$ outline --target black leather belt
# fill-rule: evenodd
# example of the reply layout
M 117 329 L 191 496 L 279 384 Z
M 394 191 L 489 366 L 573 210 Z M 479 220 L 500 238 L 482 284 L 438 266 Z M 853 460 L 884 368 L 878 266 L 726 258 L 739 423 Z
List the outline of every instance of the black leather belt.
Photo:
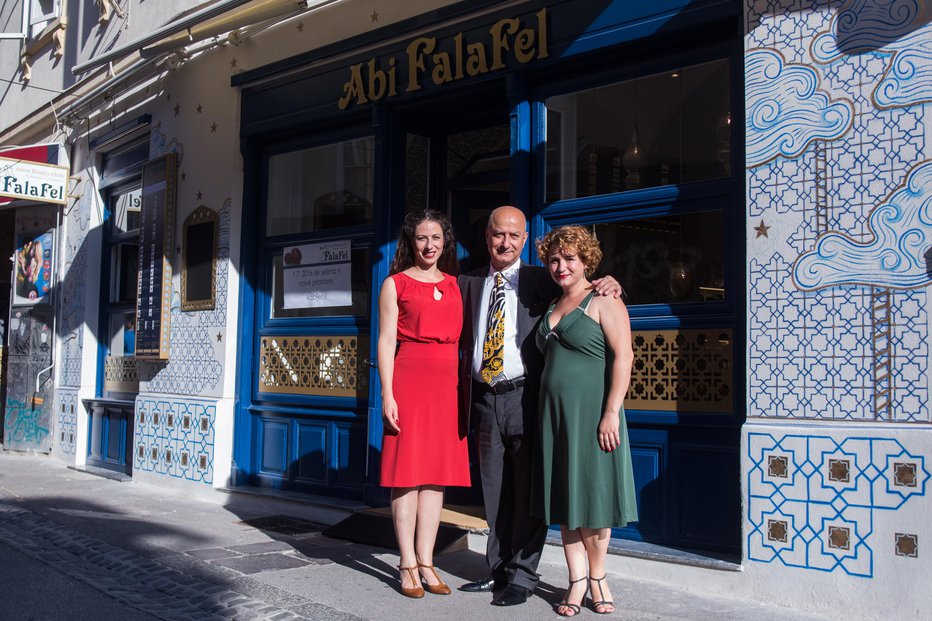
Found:
M 486 391 L 498 395 L 510 392 L 522 387 L 525 383 L 525 378 L 521 377 L 513 380 L 505 380 L 498 382 L 494 385 L 489 385 L 483 382 L 475 382 L 477 386 Z

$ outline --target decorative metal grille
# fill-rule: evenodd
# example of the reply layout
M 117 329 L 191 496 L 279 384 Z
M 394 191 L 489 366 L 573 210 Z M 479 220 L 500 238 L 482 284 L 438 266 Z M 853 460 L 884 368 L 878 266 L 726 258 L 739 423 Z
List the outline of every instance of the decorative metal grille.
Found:
M 671 411 L 733 412 L 733 339 L 731 329 L 697 329 L 685 330 L 633 331 L 634 362 L 630 386 L 625 402 L 626 408 Z
M 138 393 L 139 379 L 137 362 L 136 358 L 128 356 L 107 356 L 105 359 L 104 378 L 104 390 L 111 392 Z
M 359 351 L 368 352 L 368 339 L 364 337 L 348 336 L 269 336 L 260 338 L 259 369 L 259 392 L 366 398 L 368 387 L 368 368 L 363 365 L 359 356 Z

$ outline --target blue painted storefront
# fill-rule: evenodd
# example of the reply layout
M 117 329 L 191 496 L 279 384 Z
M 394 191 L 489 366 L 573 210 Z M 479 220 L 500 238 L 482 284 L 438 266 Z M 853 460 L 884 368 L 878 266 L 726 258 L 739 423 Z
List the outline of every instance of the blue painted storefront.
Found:
M 382 428 L 377 374 L 362 359 L 375 359 L 377 285 L 387 275 L 395 234 L 411 190 L 406 190 L 406 144 L 424 139 L 428 202 L 450 208 L 465 265 L 481 262 L 484 245 L 475 215 L 502 202 L 517 205 L 529 215 L 532 241 L 551 227 L 566 223 L 595 224 L 682 217 L 713 211 L 721 212 L 723 281 L 730 294 L 714 302 L 629 304 L 634 331 L 727 331 L 730 342 L 731 405 L 729 411 L 627 409 L 641 520 L 616 535 L 678 547 L 737 552 L 740 544 L 739 439 L 744 417 L 744 321 L 743 140 L 731 133 L 728 144 L 730 176 L 693 183 L 672 184 L 548 201 L 546 160 L 547 98 L 706 62 L 721 61 L 729 65 L 731 126 L 743 126 L 741 5 L 722 1 L 673 1 L 646 3 L 603 1 L 528 2 L 516 8 L 495 9 L 493 2 L 460 2 L 424 20 L 400 23 L 359 38 L 235 76 L 232 83 L 242 88 L 241 145 L 245 163 L 238 381 L 234 448 L 235 482 L 359 499 L 371 504 L 385 502 L 377 481 Z M 270 161 L 278 155 L 352 139 L 371 139 L 373 147 L 372 220 L 363 224 L 346 223 L 301 234 L 266 234 Z M 350 239 L 352 250 L 366 256 L 367 309 L 361 314 L 312 317 L 272 317 L 273 262 L 287 247 Z M 356 397 L 314 396 L 259 390 L 260 340 L 298 338 L 308 334 L 360 343 Z M 457 39 L 489 42 L 491 26 L 512 17 L 547 43 L 524 63 L 515 57 L 515 39 L 502 54 L 502 66 L 473 77 L 457 71 Z M 499 127 L 507 132 L 507 166 L 453 179 L 438 161 L 456 138 Z M 438 86 L 429 77 L 435 65 L 426 55 L 415 89 L 407 47 L 419 36 L 436 37 L 438 51 L 449 51 L 455 78 Z M 479 504 L 477 495 L 450 490 L 450 499 Z M 395 69 L 394 95 L 388 80 L 391 67 Z M 537 263 L 529 244 L 524 260 Z M 357 83 L 350 68 L 358 65 Z

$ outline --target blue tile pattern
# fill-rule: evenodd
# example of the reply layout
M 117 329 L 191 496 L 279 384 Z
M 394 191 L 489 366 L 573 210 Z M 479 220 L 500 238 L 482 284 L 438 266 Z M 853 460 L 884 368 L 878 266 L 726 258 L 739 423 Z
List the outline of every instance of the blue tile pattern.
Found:
M 214 310 L 182 311 L 180 307 L 180 292 L 176 289 L 173 293 L 171 313 L 170 340 L 170 357 L 167 363 L 140 362 L 139 367 L 140 380 L 146 384 L 141 389 L 147 392 L 197 396 L 220 396 L 223 367 L 223 358 L 227 305 L 231 200 L 227 199 L 218 213 L 219 219 L 218 255 L 215 269 L 216 289 L 216 302 Z
M 57 448 L 60 453 L 74 456 L 76 449 L 75 445 L 77 429 L 77 414 L 79 405 L 77 390 L 57 390 L 54 408 L 56 419 L 55 439 Z
M 829 572 L 838 570 L 853 576 L 873 577 L 873 552 L 888 545 L 887 540 L 880 541 L 875 529 L 875 513 L 882 511 L 896 511 L 915 497 L 924 497 L 930 476 L 922 451 L 910 452 L 897 439 L 881 437 L 849 437 L 838 439 L 827 436 L 784 435 L 768 433 L 749 433 L 747 445 L 750 463 L 747 474 L 748 504 L 747 554 L 750 560 Z
M 133 471 L 149 472 L 173 478 L 208 484 L 213 483 L 216 416 L 216 402 L 190 399 L 155 398 L 141 396 L 136 399 L 135 410 Z
M 929 393 L 928 276 L 920 256 L 932 237 L 932 163 L 926 160 L 927 71 L 932 69 L 927 61 L 919 73 L 904 74 L 905 63 L 929 55 L 932 27 L 916 19 L 920 6 L 912 0 L 878 3 L 855 0 L 846 4 L 796 0 L 750 0 L 746 3 L 748 111 L 759 105 L 767 112 L 795 95 L 804 115 L 771 126 L 748 120 L 747 225 L 771 225 L 767 238 L 750 234 L 748 247 L 749 275 L 748 415 L 752 417 L 802 418 L 930 422 Z M 846 131 L 811 140 L 815 116 L 800 94 L 821 98 L 825 111 L 841 104 L 851 109 L 851 123 Z M 787 89 L 780 80 L 792 75 L 803 88 Z M 881 82 L 900 80 L 880 89 Z

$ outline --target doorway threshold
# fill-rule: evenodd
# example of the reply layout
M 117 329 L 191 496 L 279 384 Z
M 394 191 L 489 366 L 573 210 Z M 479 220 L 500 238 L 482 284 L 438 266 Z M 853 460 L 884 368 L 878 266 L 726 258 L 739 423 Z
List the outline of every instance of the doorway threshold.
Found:
M 69 465 L 68 468 L 69 469 L 85 473 L 120 482 L 127 482 L 132 481 L 132 477 L 124 472 L 88 465 Z
M 679 549 L 661 545 L 618 538 L 613 537 L 610 541 L 608 553 L 616 555 L 667 563 L 673 563 L 683 565 L 723 571 L 739 572 L 744 571 L 739 557 L 722 553 Z M 547 543 L 558 546 L 562 545 L 561 537 L 559 531 L 548 530 Z

